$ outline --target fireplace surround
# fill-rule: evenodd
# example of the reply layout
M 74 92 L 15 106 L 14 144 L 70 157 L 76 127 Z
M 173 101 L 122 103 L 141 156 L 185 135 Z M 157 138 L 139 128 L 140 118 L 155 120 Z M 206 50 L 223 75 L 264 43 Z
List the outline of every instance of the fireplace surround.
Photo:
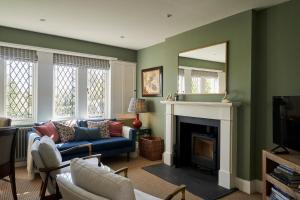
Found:
M 198 102 L 176 101 L 163 101 L 160 102 L 166 106 L 165 115 L 165 151 L 163 154 L 163 162 L 168 165 L 171 166 L 176 164 L 176 160 L 174 159 L 177 139 L 176 134 L 177 123 L 176 118 L 179 116 L 204 119 L 211 120 L 215 120 L 219 121 L 219 149 L 220 154 L 218 176 L 218 185 L 230 189 L 235 187 L 236 171 L 237 138 L 237 107 L 241 104 L 237 103 L 206 102 Z

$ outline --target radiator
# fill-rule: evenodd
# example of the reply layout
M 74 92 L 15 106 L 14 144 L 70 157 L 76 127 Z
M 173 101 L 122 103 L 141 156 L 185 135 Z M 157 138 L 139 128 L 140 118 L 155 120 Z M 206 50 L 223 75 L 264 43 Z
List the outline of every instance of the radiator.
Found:
M 19 162 L 26 161 L 27 157 L 27 132 L 32 128 L 30 127 L 20 127 L 16 136 L 16 162 Z

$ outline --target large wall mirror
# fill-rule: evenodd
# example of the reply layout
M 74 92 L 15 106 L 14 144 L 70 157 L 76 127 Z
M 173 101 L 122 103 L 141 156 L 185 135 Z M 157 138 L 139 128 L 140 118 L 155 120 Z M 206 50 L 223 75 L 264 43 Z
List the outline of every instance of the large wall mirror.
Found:
M 179 66 L 178 73 L 178 94 L 224 94 L 227 90 L 227 72 L 228 68 L 227 57 L 227 47 L 228 43 L 224 42 L 210 46 L 187 51 L 180 53 L 178 59 Z

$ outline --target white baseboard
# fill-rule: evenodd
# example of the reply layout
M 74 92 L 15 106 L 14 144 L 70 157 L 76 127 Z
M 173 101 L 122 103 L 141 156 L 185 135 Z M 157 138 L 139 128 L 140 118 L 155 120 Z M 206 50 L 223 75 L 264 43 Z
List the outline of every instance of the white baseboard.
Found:
M 237 177 L 236 178 L 235 184 L 236 186 L 239 190 L 248 194 L 257 193 L 255 192 L 262 193 L 262 191 L 261 187 L 262 183 L 261 180 L 250 180 L 252 181 L 242 179 Z

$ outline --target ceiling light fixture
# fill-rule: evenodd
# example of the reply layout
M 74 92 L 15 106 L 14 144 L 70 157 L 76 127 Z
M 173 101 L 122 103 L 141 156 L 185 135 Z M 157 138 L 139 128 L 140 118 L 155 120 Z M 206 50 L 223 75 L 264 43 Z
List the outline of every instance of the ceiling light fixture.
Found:
M 43 18 L 40 19 L 41 22 L 45 22 L 47 20 Z
M 167 18 L 169 18 L 173 16 L 172 14 L 167 14 Z
M 124 39 L 126 37 L 122 35 L 122 36 L 119 37 L 122 39 Z

